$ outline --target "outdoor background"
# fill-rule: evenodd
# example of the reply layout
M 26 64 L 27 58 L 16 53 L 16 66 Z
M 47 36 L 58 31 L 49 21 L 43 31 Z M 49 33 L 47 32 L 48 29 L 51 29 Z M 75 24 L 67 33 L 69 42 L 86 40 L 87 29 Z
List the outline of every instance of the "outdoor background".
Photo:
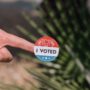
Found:
M 90 0 L 0 0 L 0 28 L 10 33 L 14 34 L 27 40 L 34 43 L 41 37 L 45 35 L 51 36 L 52 37 L 59 43 L 60 51 L 59 55 L 55 61 L 53 62 L 40 62 L 34 55 L 30 53 L 17 48 L 7 47 L 13 55 L 14 57 L 12 61 L 8 63 L 0 63 L 0 90 L 90 90 L 90 41 L 89 43 L 90 37 L 90 4 Z

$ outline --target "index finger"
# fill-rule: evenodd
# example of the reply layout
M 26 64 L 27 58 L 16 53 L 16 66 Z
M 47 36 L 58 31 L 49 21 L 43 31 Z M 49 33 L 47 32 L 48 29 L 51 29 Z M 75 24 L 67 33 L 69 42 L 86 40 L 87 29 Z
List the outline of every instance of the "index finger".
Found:
M 4 47 L 0 49 L 0 62 L 8 62 L 12 60 L 12 55 L 8 50 L 6 47 Z

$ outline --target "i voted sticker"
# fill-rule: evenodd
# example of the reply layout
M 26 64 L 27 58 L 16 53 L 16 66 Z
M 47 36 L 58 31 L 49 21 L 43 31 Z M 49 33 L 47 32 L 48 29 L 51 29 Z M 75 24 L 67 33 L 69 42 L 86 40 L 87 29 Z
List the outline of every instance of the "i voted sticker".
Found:
M 34 52 L 36 56 L 39 60 L 47 62 L 48 61 L 54 61 L 58 55 L 59 53 L 59 46 L 57 42 L 52 38 L 48 36 L 45 36 L 41 38 L 36 41 L 34 48 Z

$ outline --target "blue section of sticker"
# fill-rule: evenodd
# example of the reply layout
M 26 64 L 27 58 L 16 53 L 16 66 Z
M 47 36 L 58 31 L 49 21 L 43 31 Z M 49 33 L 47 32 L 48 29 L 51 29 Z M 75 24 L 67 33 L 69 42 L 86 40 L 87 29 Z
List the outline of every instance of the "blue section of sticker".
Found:
M 48 56 L 36 55 L 38 59 L 44 62 L 54 61 L 56 58 L 55 56 Z

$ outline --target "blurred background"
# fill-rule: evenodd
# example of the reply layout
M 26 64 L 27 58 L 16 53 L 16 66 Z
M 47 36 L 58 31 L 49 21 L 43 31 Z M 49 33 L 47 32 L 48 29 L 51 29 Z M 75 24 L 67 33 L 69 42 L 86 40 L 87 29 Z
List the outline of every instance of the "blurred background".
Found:
M 21 13 L 25 11 L 26 12 L 29 14 L 30 14 L 34 17 L 37 18 L 37 14 L 36 7 L 38 7 L 42 1 L 43 0 L 0 0 L 0 28 L 2 28 L 6 30 L 8 30 L 8 28 L 11 32 L 15 32 L 15 31 L 11 29 L 15 28 L 15 25 L 21 24 L 26 25 L 26 23 L 22 20 L 22 16 Z
M 27 25 L 27 23 L 24 19 L 22 15 L 22 12 L 25 12 L 29 14 L 27 15 L 31 15 L 33 18 L 34 19 L 38 21 L 38 13 L 36 9 L 40 4 L 43 1 L 41 0 L 0 0 L 0 28 L 10 33 L 17 35 L 21 37 L 27 38 L 27 36 L 22 35 L 16 28 L 17 25 L 25 26 L 26 27 L 30 30 L 33 31 L 33 29 Z M 0 86 L 1 87 L 0 90 L 2 90 L 2 88 L 1 86 L 4 86 L 4 87 L 4 89 L 7 88 L 5 89 L 7 90 L 8 88 L 6 87 L 5 86 L 6 86 L 8 85 L 7 84 L 12 85 L 14 85 L 13 87 L 16 85 L 18 85 L 16 89 L 17 90 L 18 86 L 22 87 L 24 89 L 33 90 L 31 89 L 32 84 L 28 84 L 29 82 L 29 80 L 37 86 L 37 81 L 34 79 L 33 79 L 32 75 L 29 75 L 25 69 L 24 71 L 24 68 L 28 68 L 27 67 L 31 69 L 35 67 L 37 70 L 38 63 L 37 65 L 35 61 L 34 63 L 32 62 L 19 57 L 18 56 L 17 52 L 19 52 L 20 50 L 19 48 L 19 50 L 15 48 L 15 49 L 10 47 L 6 47 L 12 52 L 12 54 L 15 56 L 12 62 L 8 63 L 0 63 L 0 82 L 7 85 L 3 85 Z M 23 51 L 21 49 L 21 52 L 25 52 Z M 11 89 L 15 89 L 13 88 L 11 88 Z M 13 86 L 9 86 L 10 87 L 11 87 Z
M 53 62 L 41 62 L 32 54 L 17 48 L 7 47 L 13 55 L 14 56 L 13 60 L 9 63 L 0 63 L 0 90 L 52 90 L 90 90 L 90 41 L 89 43 L 90 35 L 90 4 L 90 0 L 0 0 L 0 28 L 10 33 L 14 34 L 27 40 L 34 43 L 41 37 L 45 35 L 51 36 L 52 37 L 59 43 L 60 51 L 59 55 L 55 61 Z

